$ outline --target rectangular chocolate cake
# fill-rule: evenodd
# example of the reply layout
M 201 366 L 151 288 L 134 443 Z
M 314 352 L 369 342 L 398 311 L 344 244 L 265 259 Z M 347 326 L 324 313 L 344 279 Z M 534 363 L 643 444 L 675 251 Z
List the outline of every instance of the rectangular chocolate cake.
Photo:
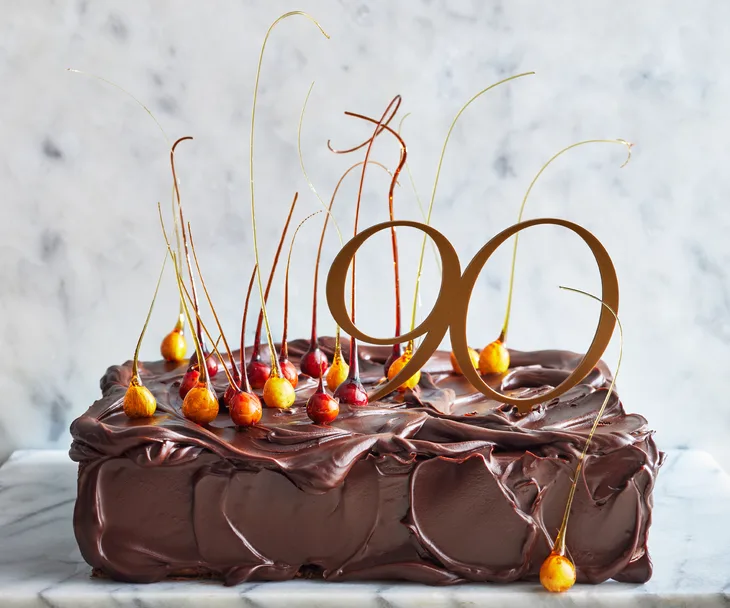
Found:
M 488 400 L 452 371 L 447 353 L 439 352 L 424 370 L 418 389 L 363 407 L 341 406 L 339 417 L 327 427 L 310 422 L 303 407 L 317 383 L 301 376 L 295 405 L 289 410 L 265 408 L 259 425 L 237 431 L 224 408 L 213 423 L 202 427 L 182 417 L 178 385 L 187 367 L 161 362 L 141 365 L 141 378 L 159 402 L 153 418 L 132 420 L 124 415 L 121 404 L 131 376 L 130 363 L 110 368 L 101 381 L 102 398 L 72 424 L 71 457 L 80 464 L 74 529 L 82 554 L 96 572 L 122 581 L 149 582 L 180 576 L 221 578 L 227 585 L 252 580 L 286 580 L 303 576 L 332 580 L 405 580 L 433 584 L 485 581 L 535 580 L 559 528 L 576 462 L 607 390 L 611 372 L 601 363 L 579 386 L 521 416 L 514 407 Z M 566 543 L 580 582 L 619 581 L 641 583 L 650 579 L 652 567 L 647 548 L 655 477 L 663 459 L 642 416 L 626 413 L 616 393 L 612 395 L 585 461 L 570 518 Z M 509 372 L 494 379 L 493 387 L 517 397 L 535 396 L 560 383 L 582 357 L 565 351 L 512 352 Z M 366 386 L 379 382 L 389 347 L 361 347 L 361 375 Z M 309 345 L 305 340 L 290 343 L 290 357 L 295 364 Z M 221 373 L 215 384 L 219 395 L 227 388 Z M 326 341 L 325 351 L 332 355 L 332 340 Z

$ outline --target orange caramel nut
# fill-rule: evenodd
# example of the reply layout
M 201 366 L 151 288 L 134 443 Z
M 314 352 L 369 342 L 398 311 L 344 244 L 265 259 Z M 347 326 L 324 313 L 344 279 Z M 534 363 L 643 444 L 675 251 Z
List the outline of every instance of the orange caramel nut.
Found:
M 389 381 L 408 364 L 412 357 L 412 353 L 406 350 L 406 352 L 394 361 L 389 368 L 387 376 Z M 402 392 L 408 389 L 413 389 L 418 383 L 422 374 L 419 370 L 402 384 L 398 388 L 397 390 Z
M 484 348 L 481 352 L 479 358 L 479 370 L 482 375 L 491 374 L 503 374 L 508 370 L 510 363 L 510 356 L 508 350 L 500 340 L 496 340 Z
M 263 393 L 264 402 L 267 407 L 274 407 L 286 409 L 292 406 L 295 400 L 295 392 L 293 387 L 287 379 L 282 377 L 272 376 L 265 382 Z
M 130 419 L 151 417 L 156 412 L 156 399 L 149 389 L 140 383 L 139 379 L 133 377 L 125 394 L 123 402 L 123 411 Z
M 257 424 L 260 420 L 262 416 L 262 409 L 261 402 L 256 394 L 239 391 L 233 395 L 229 402 L 229 411 L 231 419 L 237 426 L 248 427 Z
M 191 389 L 184 398 L 182 408 L 183 415 L 188 419 L 200 425 L 207 424 L 214 420 L 218 416 L 219 406 L 218 399 L 213 391 L 206 385 L 202 383 Z
M 187 349 L 186 341 L 182 332 L 176 329 L 175 329 L 164 337 L 161 343 L 160 350 L 162 356 L 166 361 L 173 362 L 178 362 L 184 360 L 186 355 Z
M 349 372 L 349 366 L 340 353 L 336 352 L 331 365 L 326 374 L 326 379 L 327 387 L 333 392 L 347 379 Z
M 566 591 L 574 585 L 576 580 L 576 572 L 575 567 L 570 559 L 554 551 L 545 559 L 541 567 L 539 575 L 541 584 L 547 591 L 555 593 L 561 593 Z
M 470 359 L 474 368 L 478 370 L 479 362 L 479 354 L 474 348 L 469 348 L 468 351 Z M 462 370 L 452 350 L 450 357 L 450 360 L 454 373 L 461 375 L 463 374 Z

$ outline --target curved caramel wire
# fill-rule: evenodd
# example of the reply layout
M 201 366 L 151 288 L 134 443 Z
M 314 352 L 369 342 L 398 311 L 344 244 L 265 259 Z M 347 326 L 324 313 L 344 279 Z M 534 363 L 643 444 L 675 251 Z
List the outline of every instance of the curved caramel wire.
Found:
M 170 248 L 169 241 L 166 234 L 160 206 L 158 206 L 160 220 L 164 237 L 168 248 L 175 263 L 176 273 L 176 281 L 180 297 L 183 304 L 185 315 L 190 326 L 193 327 L 193 321 L 183 294 L 183 290 L 184 286 L 181 275 L 177 270 L 176 254 Z M 210 389 L 210 381 L 207 368 L 206 360 L 196 332 L 192 332 L 194 345 L 198 360 L 197 366 L 199 374 L 199 380 L 207 385 Z
M 161 205 L 158 201 L 158 214 L 161 230 L 169 255 L 173 258 L 177 286 L 181 301 L 182 301 L 185 315 L 190 327 L 193 327 L 193 321 L 186 303 L 183 289 L 187 295 L 187 289 L 184 285 L 181 274 L 178 270 L 179 267 L 176 258 L 176 253 L 172 250 L 165 226 Z M 210 388 L 210 379 L 208 373 L 206 361 L 201 343 L 196 332 L 192 332 L 193 339 L 195 350 L 198 360 L 198 369 L 201 381 L 205 383 Z M 202 322 L 197 311 L 196 316 L 202 327 Z M 217 340 L 213 345 L 214 349 L 217 349 Z M 222 360 L 219 355 L 219 359 Z
M 519 211 L 517 222 L 521 222 L 528 197 L 536 183 L 545 170 L 558 158 L 563 154 L 574 148 L 587 144 L 600 143 L 615 143 L 627 146 L 627 158 L 619 168 L 625 167 L 631 159 L 631 150 L 632 144 L 622 139 L 593 139 L 578 142 L 564 148 L 552 156 L 540 169 L 531 182 L 522 200 Z M 501 332 L 498 340 L 504 343 L 506 340 L 510 318 L 513 295 L 516 260 L 517 251 L 519 239 L 519 234 L 515 234 L 513 246 L 507 302 L 504 320 Z
M 367 142 L 367 146 L 359 184 L 355 212 L 353 234 L 357 236 L 359 218 L 363 188 L 367 165 L 374 141 L 377 136 L 383 129 L 383 124 L 391 120 L 400 105 L 400 97 L 398 94 L 389 104 L 379 120 L 372 136 Z M 359 365 L 357 349 L 357 341 L 354 335 L 350 335 L 350 344 L 349 377 L 353 379 L 359 379 Z M 356 259 L 353 257 L 351 265 L 351 301 L 350 314 L 353 324 L 355 319 L 355 297 L 356 275 Z M 352 149 L 355 150 L 363 146 L 359 146 Z
M 458 111 L 449 128 L 444 142 L 439 160 L 425 223 L 430 225 L 433 208 L 443 162 L 446 150 L 452 131 L 463 112 L 477 99 L 486 92 L 510 81 L 529 75 L 534 75 L 534 72 L 527 72 L 514 75 L 499 81 L 483 89 L 470 98 Z M 417 306 L 425 252 L 426 240 L 426 236 L 424 235 L 421 248 L 417 273 L 412 312 L 411 327 L 415 326 L 417 311 Z
M 101 76 L 88 72 L 72 68 L 67 68 L 66 71 L 79 74 L 93 78 L 110 85 L 128 96 L 138 104 L 150 117 L 155 123 L 166 142 L 167 147 L 169 147 L 169 139 L 164 129 L 161 124 L 151 111 L 146 105 L 130 92 L 116 83 Z
M 67 71 L 96 79 L 109 85 L 120 91 L 129 97 L 149 115 L 156 125 L 169 149 L 170 141 L 168 136 L 161 124 L 148 107 L 140 100 L 129 91 L 125 89 L 116 83 L 101 76 L 80 70 L 67 67 Z M 176 244 L 176 250 L 179 254 L 181 250 L 180 235 L 176 219 L 174 191 L 173 185 L 172 202 L 172 214 Z M 183 333 L 184 329 L 185 316 L 183 305 L 183 300 L 179 301 L 179 314 L 175 329 Z M 182 265 L 178 270 L 182 273 Z
M 297 234 L 302 227 L 307 221 L 322 212 L 319 210 L 305 217 L 299 224 L 295 230 L 291 240 L 288 254 L 285 275 L 284 302 L 284 313 L 282 337 L 280 359 L 288 359 L 288 345 L 287 341 L 288 335 L 289 292 L 289 280 L 291 259 Z
M 378 122 L 378 127 L 373 134 L 373 135 L 358 145 L 348 149 L 340 150 L 333 148 L 331 144 L 331 140 L 328 139 L 327 146 L 330 151 L 337 154 L 348 154 L 361 149 L 366 146 L 371 146 L 374 141 L 390 123 L 400 107 L 402 100 L 400 95 L 397 95 L 389 104 L 385 111 L 381 121 Z M 388 112 L 390 112 L 390 116 L 387 116 Z M 349 113 L 345 112 L 346 116 Z
M 399 271 L 399 262 L 397 236 L 395 227 L 391 227 L 391 238 L 393 259 L 394 275 L 395 297 L 395 335 L 401 334 L 401 305 Z M 399 134 L 386 124 L 381 126 L 394 136 L 397 140 L 401 148 L 399 163 L 392 175 L 388 196 L 389 206 L 389 217 L 390 221 L 394 221 L 394 190 L 400 173 L 407 160 L 407 149 L 404 141 Z M 358 118 L 376 124 L 380 124 L 376 120 L 366 116 L 352 112 L 345 112 L 346 115 Z M 409 347 L 412 351 L 413 345 L 411 340 Z
M 426 212 L 417 188 L 409 163 L 405 162 L 405 167 L 417 204 L 421 216 L 425 223 L 427 221 Z M 441 260 L 439 253 L 433 241 L 429 241 L 432 249 L 437 267 L 440 275 L 442 273 Z M 399 123 L 398 130 L 398 134 L 401 135 L 405 119 L 409 117 L 412 113 L 408 112 L 402 117 Z
M 197 256 L 192 230 L 189 221 L 186 227 L 189 235 L 191 248 L 197 272 L 207 300 L 228 356 L 233 371 L 232 376 L 231 385 L 234 389 L 240 390 L 240 377 L 234 360 L 232 351 L 227 341 L 220 321 L 207 288 Z M 212 341 L 212 338 L 204 326 L 202 319 L 198 318 L 199 321 L 203 327 L 208 338 Z M 227 371 L 227 367 L 219 355 L 221 362 L 229 377 L 231 376 Z M 199 310 L 195 315 L 200 317 Z
M 273 281 L 285 240 L 298 199 L 298 193 L 295 193 L 279 240 L 270 272 L 268 277 L 264 295 L 264 303 L 268 302 L 268 298 L 273 284 Z M 259 313 L 254 340 L 252 352 L 252 360 L 257 358 L 259 354 L 262 328 L 264 319 L 264 310 L 262 307 Z
M 565 555 L 567 529 L 570 512 L 575 495 L 580 474 L 586 455 L 614 388 L 616 379 L 622 363 L 624 339 L 622 325 L 617 313 L 614 309 L 601 299 L 591 294 L 581 290 L 560 285 L 560 289 L 584 295 L 597 301 L 613 315 L 619 330 L 619 353 L 615 371 L 602 404 L 597 414 L 577 463 L 560 529 L 555 541 L 553 550 L 561 555 Z
M 190 136 L 185 136 L 175 141 L 171 148 L 170 155 L 170 160 L 179 217 L 179 223 L 181 230 L 183 245 L 184 255 L 190 278 L 193 301 L 197 319 L 196 325 L 198 337 L 198 341 L 200 342 L 201 350 L 205 351 L 204 341 L 201 330 L 201 325 L 198 314 L 199 310 L 199 303 L 191 264 L 184 219 L 179 188 L 176 172 L 174 156 L 177 145 L 183 141 L 194 139 Z
M 300 115 L 297 134 L 297 145 L 301 171 L 310 189 L 318 200 L 324 211 L 328 214 L 332 221 L 338 235 L 341 247 L 344 244 L 344 240 L 340 229 L 336 219 L 331 214 L 327 206 L 314 186 L 305 168 L 301 144 L 301 138 L 303 121 L 310 96 L 315 83 L 313 80 L 307 93 Z
M 223 369 L 230 386 L 235 390 L 240 390 L 240 387 L 225 364 L 217 346 L 219 341 L 215 341 L 207 328 L 200 315 L 199 311 L 195 311 L 197 319 L 198 319 L 205 334 L 208 338 L 212 345 L 213 352 L 217 358 L 221 361 L 221 365 Z M 181 281 L 179 285 L 182 289 L 187 300 L 192 303 L 192 299 L 185 285 Z M 231 361 L 233 361 L 230 349 L 226 346 Z M 219 339 L 223 338 L 224 343 L 225 345 L 225 338 L 221 332 Z M 199 367 L 207 367 L 203 359 L 203 363 Z M 235 368 L 235 364 L 233 362 L 231 367 Z
M 329 36 L 315 19 L 303 11 L 290 11 L 280 16 L 271 24 L 266 33 L 260 52 L 255 81 L 252 106 L 249 151 L 249 161 L 251 208 L 251 215 L 257 280 L 262 312 L 266 328 L 267 339 L 270 351 L 272 375 L 280 378 L 281 373 L 271 332 L 270 324 L 266 310 L 266 304 L 261 274 L 258 248 L 256 219 L 255 215 L 254 166 L 255 118 L 260 77 L 265 49 L 271 32 L 279 22 L 291 16 L 300 15 L 310 20 L 328 40 Z
M 146 318 L 135 349 L 132 367 L 132 379 L 137 379 L 139 382 L 138 363 L 139 355 L 144 336 L 148 327 L 159 290 L 164 272 L 168 256 L 168 252 L 166 251 L 162 266 L 156 285 L 153 297 L 147 313 Z

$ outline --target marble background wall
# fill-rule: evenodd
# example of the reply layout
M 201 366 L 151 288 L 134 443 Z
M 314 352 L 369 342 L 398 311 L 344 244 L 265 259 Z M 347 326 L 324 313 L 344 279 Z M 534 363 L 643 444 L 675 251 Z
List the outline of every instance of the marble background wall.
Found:
M 108 365 L 131 357 L 163 254 L 156 217 L 156 201 L 169 202 L 171 181 L 165 140 L 133 100 L 103 82 L 65 71 L 70 67 L 105 76 L 147 103 L 171 138 L 192 134 L 196 140 L 181 145 L 178 163 L 183 195 L 209 285 L 226 326 L 235 331 L 252 256 L 248 184 L 248 147 L 251 101 L 258 51 L 268 24 L 284 11 L 302 7 L 317 17 L 332 36 L 328 42 L 303 18 L 290 19 L 276 28 L 265 57 L 257 119 L 256 179 L 262 257 L 269 261 L 291 195 L 300 191 L 299 219 L 319 207 L 300 173 L 296 142 L 298 117 L 310 81 L 316 80 L 303 129 L 302 144 L 311 179 L 327 198 L 341 172 L 356 159 L 328 153 L 326 141 L 343 148 L 366 136 L 367 128 L 342 113 L 344 109 L 378 116 L 396 93 L 402 94 L 410 165 L 421 198 L 428 200 L 443 139 L 456 110 L 478 89 L 519 71 L 537 72 L 487 94 L 466 111 L 453 133 L 436 198 L 433 223 L 455 243 L 464 264 L 493 234 L 514 222 L 525 189 L 542 164 L 562 147 L 583 139 L 622 137 L 636 144 L 631 164 L 620 170 L 625 151 L 617 145 L 584 146 L 565 155 L 537 183 L 525 217 L 556 216 L 574 220 L 594 232 L 611 251 L 621 282 L 626 355 L 618 386 L 627 408 L 647 415 L 662 447 L 690 445 L 709 449 L 728 466 L 730 407 L 725 380 L 730 352 L 730 204 L 729 102 L 730 4 L 718 1 L 481 2 L 476 0 L 372 1 L 240 1 L 27 0 L 4 4 L 0 21 L 0 371 L 0 453 L 19 447 L 67 447 L 69 423 L 98 396 L 98 380 Z M 597 270 L 585 245 L 559 228 L 538 228 L 525 233 L 521 242 L 510 344 L 518 348 L 587 348 L 599 310 L 594 303 L 556 289 L 561 283 L 599 292 Z M 375 334 L 392 333 L 389 244 L 386 235 L 365 246 L 359 277 L 360 323 Z M 497 336 L 504 307 L 509 256 L 504 246 L 482 273 L 470 310 L 469 339 L 479 347 Z M 293 259 L 293 334 L 307 335 L 316 226 L 309 225 Z M 167 277 L 142 354 L 156 358 L 160 338 L 173 326 L 176 310 L 174 283 Z M 373 168 L 365 187 L 363 223 L 387 220 L 387 175 Z M 417 245 L 416 232 L 402 231 L 405 301 L 410 301 Z M 419 219 L 415 196 L 405 177 L 395 196 L 398 217 Z M 352 225 L 355 178 L 344 187 L 336 216 L 343 227 Z M 439 282 L 430 252 L 421 312 L 428 311 Z M 399 148 L 383 136 L 372 156 L 394 168 Z M 280 330 L 282 283 L 277 281 L 271 310 L 277 335 Z M 333 232 L 324 248 L 326 265 L 340 247 Z M 613 367 L 617 351 L 616 339 L 605 356 Z M 323 334 L 334 326 L 322 313 Z

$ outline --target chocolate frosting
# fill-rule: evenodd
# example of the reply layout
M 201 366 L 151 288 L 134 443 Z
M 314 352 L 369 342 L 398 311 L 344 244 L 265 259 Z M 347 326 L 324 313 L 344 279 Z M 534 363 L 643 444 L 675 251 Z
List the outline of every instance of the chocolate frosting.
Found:
M 122 581 L 151 582 L 170 576 L 215 576 L 230 584 L 248 580 L 287 580 L 301 575 L 337 580 L 407 580 L 434 584 L 535 579 L 559 528 L 574 468 L 612 377 L 602 361 L 579 386 L 521 416 L 515 408 L 489 400 L 451 371 L 448 352 L 437 352 L 429 362 L 416 389 L 361 408 L 342 406 L 339 417 L 329 426 L 312 424 L 303 406 L 317 383 L 301 375 L 295 405 L 289 410 L 265 408 L 259 426 L 237 430 L 224 409 L 210 426 L 199 426 L 182 417 L 178 386 L 186 367 L 162 362 L 140 364 L 142 380 L 158 399 L 157 413 L 149 420 L 130 420 L 122 413 L 122 400 L 131 375 L 131 363 L 111 367 L 101 380 L 102 398 L 72 424 L 71 458 L 80 464 L 74 528 L 83 557 L 98 571 Z M 645 582 L 652 575 L 647 546 L 654 480 L 663 458 L 642 415 L 627 414 L 614 391 L 589 450 L 570 517 L 566 543 L 581 582 Z M 495 389 L 517 396 L 540 395 L 561 382 L 580 361 L 581 355 L 564 351 L 511 352 L 511 370 L 488 381 Z M 362 381 L 371 386 L 380 381 L 390 347 L 360 347 Z M 289 344 L 290 359 L 296 364 L 309 342 L 298 340 Z M 214 379 L 219 396 L 227 389 L 224 373 Z M 333 339 L 322 339 L 323 350 L 332 356 Z

